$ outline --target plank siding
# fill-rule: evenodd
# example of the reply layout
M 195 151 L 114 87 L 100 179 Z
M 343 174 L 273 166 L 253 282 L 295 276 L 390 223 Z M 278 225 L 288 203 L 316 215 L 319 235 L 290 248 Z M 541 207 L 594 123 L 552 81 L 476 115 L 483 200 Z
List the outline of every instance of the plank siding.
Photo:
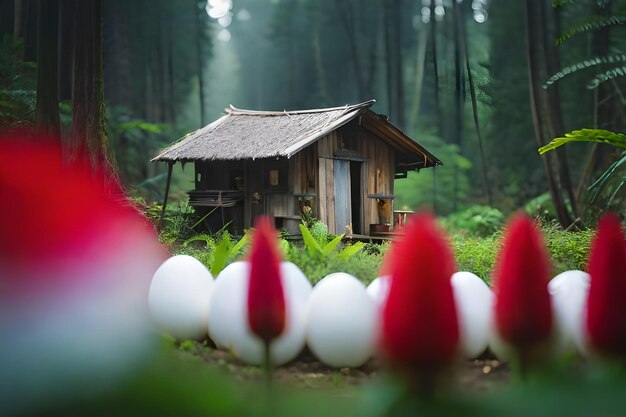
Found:
M 334 224 L 335 226 L 334 234 L 344 233 L 346 226 L 352 224 L 351 213 L 351 195 L 350 172 L 350 162 L 345 160 L 334 160 L 333 163 L 334 167 L 333 171 L 334 179 L 335 220 Z
M 335 225 L 335 208 L 334 185 L 334 161 L 331 159 L 326 159 L 326 203 L 327 223 L 330 233 L 336 234 Z
M 327 181 L 326 176 L 326 166 L 327 158 L 319 158 L 319 175 L 318 192 L 317 207 L 318 217 L 323 223 L 328 224 L 328 220 L 326 202 L 327 197 L 326 190 L 326 185 Z

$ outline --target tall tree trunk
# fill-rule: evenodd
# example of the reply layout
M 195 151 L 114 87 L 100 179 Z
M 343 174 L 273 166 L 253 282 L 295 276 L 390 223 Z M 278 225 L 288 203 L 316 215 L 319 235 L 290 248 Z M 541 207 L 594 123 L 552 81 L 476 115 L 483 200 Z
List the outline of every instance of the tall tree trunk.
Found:
M 204 23 L 202 13 L 196 10 L 196 40 L 197 58 L 199 93 L 200 115 L 201 128 L 206 125 L 205 96 L 204 88 L 205 84 L 204 79 L 204 52 L 202 47 L 204 35 Z
M 416 56 L 416 62 L 415 69 L 416 67 L 414 98 L 409 125 L 409 128 L 414 131 L 418 129 L 419 116 L 420 110 L 423 84 L 425 69 L 425 61 L 428 38 L 428 32 L 423 25 L 422 29 L 418 31 L 418 44 Z
M 383 11 L 384 19 L 384 36 L 385 54 L 386 80 L 387 102 L 387 112 L 391 120 L 396 124 L 396 115 L 397 111 L 396 106 L 396 102 L 394 97 L 395 93 L 395 89 L 393 87 L 394 83 L 393 58 L 392 59 L 394 47 L 391 34 L 393 23 L 391 17 L 391 0 L 385 0 Z
M 312 42 L 314 56 L 315 70 L 317 81 L 317 85 L 322 103 L 322 105 L 329 105 L 331 101 L 329 96 L 327 87 L 325 69 L 323 61 L 319 31 L 319 18 L 316 17 L 314 23 L 314 29 Z
M 624 130 L 624 124 L 619 122 L 618 110 L 624 106 L 620 103 L 619 95 L 613 89 L 614 84 L 606 83 L 601 83 L 594 91 L 594 128 L 618 131 Z M 581 196 L 584 190 L 590 183 L 589 178 L 593 172 L 597 172 L 606 167 L 608 157 L 610 152 L 610 148 L 606 146 L 598 144 L 594 144 L 586 162 L 584 171 L 577 188 L 577 195 Z M 610 53 L 611 33 L 611 26 L 609 25 L 597 30 L 592 33 L 591 48 L 591 56 L 606 56 Z M 593 6 L 595 14 L 606 18 L 612 14 L 613 1 L 608 0 L 601 3 L 595 1 Z
M 15 0 L 14 15 L 14 35 L 23 39 L 24 41 L 24 61 L 35 61 L 37 54 L 36 50 L 37 38 L 37 5 L 34 0 Z
M 462 68 L 462 45 L 461 14 L 456 1 L 453 0 L 454 44 L 455 89 L 454 100 L 454 116 L 453 120 L 454 124 L 453 141 L 458 147 L 458 152 L 463 153 L 464 141 L 464 116 L 463 112 L 464 92 L 464 78 Z M 458 194 L 459 170 L 456 164 L 453 167 L 454 172 L 453 181 L 453 211 L 457 211 L 458 199 Z
M 481 166 L 482 173 L 488 204 L 492 207 L 493 201 L 490 183 L 488 175 L 485 155 L 484 151 L 483 140 L 481 132 L 477 106 L 476 87 L 475 89 L 473 74 L 471 69 L 467 36 L 467 32 L 464 19 L 461 15 L 460 24 L 461 24 L 462 48 L 462 53 L 464 56 L 472 106 L 474 126 L 476 131 L 479 146 Z
M 75 45 L 74 44 L 75 40 L 74 36 L 76 21 L 76 0 L 63 0 L 59 2 L 59 33 L 58 37 L 59 41 L 59 98 L 62 101 L 72 99 L 74 56 Z
M 387 0 L 384 8 L 385 22 L 385 35 L 386 57 L 387 79 L 388 104 L 389 116 L 400 129 L 405 129 L 405 112 L 403 86 L 400 34 L 401 23 L 400 19 L 401 3 L 399 0 Z
M 47 133 L 56 137 L 60 137 L 59 94 L 58 65 L 58 10 L 59 4 L 58 0 L 38 0 L 38 41 L 37 78 L 36 125 L 38 130 Z
M 544 34 L 544 48 L 546 71 L 547 74 L 553 74 L 560 70 L 561 67 L 559 53 L 554 40 L 557 36 L 558 31 L 558 11 L 556 12 L 551 4 L 547 3 L 543 5 L 542 16 L 542 25 L 545 29 Z M 560 102 L 559 87 L 555 85 L 546 91 L 548 108 L 548 121 L 549 133 L 551 138 L 560 137 L 564 135 L 565 131 Z M 561 186 L 569 198 L 570 203 L 574 216 L 578 219 L 578 207 L 576 197 L 572 183 L 565 147 L 562 147 L 556 150 L 556 160 L 559 182 Z
M 430 23 L 431 37 L 430 35 L 431 43 L 431 56 L 433 64 L 433 70 L 435 93 L 435 110 L 438 135 L 440 138 L 444 138 L 444 133 L 443 120 L 441 111 L 439 75 L 437 47 L 437 37 L 435 13 L 435 2 L 431 0 L 430 5 Z
M 0 1 L 0 36 L 2 36 L 6 33 L 14 33 L 15 15 L 15 1 Z
M 169 120 L 172 124 L 176 124 L 176 109 L 175 107 L 176 99 L 174 68 L 174 60 L 173 53 L 174 55 L 173 39 L 175 36 L 175 26 L 170 18 L 167 33 L 167 80 L 169 101 L 168 104 L 168 114 Z
M 102 0 L 81 0 L 76 3 L 75 47 L 74 58 L 73 85 L 72 116 L 72 134 L 68 146 L 69 159 L 86 159 L 95 171 L 103 171 L 108 172 L 111 168 L 108 157 L 108 142 L 104 124 L 105 120 L 105 113 L 103 97 L 102 40 Z
M 365 98 L 365 83 L 360 64 L 358 44 L 353 12 L 352 1 L 345 0 L 337 3 L 338 13 L 345 29 L 348 41 L 350 53 L 350 59 L 355 77 L 358 99 L 360 100 Z
M 541 5 L 533 0 L 525 0 L 526 19 L 527 57 L 530 101 L 537 144 L 542 147 L 545 143 L 545 133 L 547 125 L 546 114 L 548 110 L 546 93 L 541 86 L 542 63 L 545 58 L 543 51 L 543 31 L 541 13 Z M 562 196 L 560 188 L 553 171 L 553 164 L 552 155 L 545 153 L 542 157 L 548 182 L 548 186 L 552 201 L 555 207 L 557 218 L 562 227 L 566 228 L 573 224 Z

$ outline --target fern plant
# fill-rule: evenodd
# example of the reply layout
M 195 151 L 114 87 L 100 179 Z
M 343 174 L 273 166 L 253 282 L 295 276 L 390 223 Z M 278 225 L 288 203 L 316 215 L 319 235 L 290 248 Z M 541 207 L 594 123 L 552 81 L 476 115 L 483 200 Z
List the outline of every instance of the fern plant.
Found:
M 205 249 L 208 251 L 205 256 L 200 259 L 209 269 L 212 275 L 216 276 L 224 269 L 228 262 L 232 260 L 242 253 L 244 247 L 248 242 L 248 236 L 245 235 L 237 241 L 233 240 L 232 236 L 226 231 L 222 231 L 221 235 L 217 238 L 207 234 L 201 234 L 192 237 L 183 242 L 182 247 L 187 248 L 193 242 L 200 241 L 205 243 Z
M 590 192 L 590 203 L 594 204 L 607 189 L 609 193 L 606 204 L 606 208 L 610 208 L 617 200 L 619 193 L 623 188 L 626 181 L 626 174 L 623 169 L 626 168 L 626 151 L 623 151 L 620 158 L 615 162 L 605 171 L 600 176 L 588 189 Z M 542 154 L 571 142 L 588 142 L 608 144 L 621 149 L 626 149 L 626 135 L 621 133 L 617 133 L 601 129 L 581 129 L 565 134 L 565 136 L 553 139 L 550 143 L 540 148 L 538 152 Z
M 351 245 L 346 246 L 341 251 L 336 252 L 339 245 L 345 234 L 338 235 L 329 242 L 322 246 L 309 230 L 303 223 L 299 225 L 302 234 L 304 243 L 310 255 L 322 258 L 325 258 L 336 254 L 341 260 L 346 260 L 355 255 L 363 249 L 364 245 L 362 242 L 357 242 Z
M 617 133 L 601 129 L 580 129 L 567 133 L 562 137 L 555 138 L 549 143 L 538 150 L 540 155 L 557 148 L 567 143 L 574 142 L 591 142 L 608 144 L 619 148 L 626 149 L 626 135 L 621 133 Z
M 563 68 L 548 78 L 542 88 L 546 89 L 558 81 L 570 75 L 579 71 L 594 68 L 600 65 L 613 65 L 601 71 L 591 78 L 587 85 L 587 89 L 594 89 L 605 82 L 626 75 L 626 64 L 626 54 L 619 53 L 605 56 L 601 56 L 595 57 L 581 61 Z M 597 31 L 607 27 L 626 24 L 626 16 L 612 15 L 610 16 L 593 16 L 586 21 L 572 28 L 556 39 L 556 44 L 560 46 L 577 34 L 586 33 Z M 557 1 L 552 4 L 558 8 L 564 5 L 567 1 Z
M 622 25 L 626 23 L 626 16 L 595 16 L 589 20 L 572 28 L 556 39 L 556 45 L 561 45 L 576 35 L 582 33 L 590 32 L 599 30 L 605 27 L 617 25 Z

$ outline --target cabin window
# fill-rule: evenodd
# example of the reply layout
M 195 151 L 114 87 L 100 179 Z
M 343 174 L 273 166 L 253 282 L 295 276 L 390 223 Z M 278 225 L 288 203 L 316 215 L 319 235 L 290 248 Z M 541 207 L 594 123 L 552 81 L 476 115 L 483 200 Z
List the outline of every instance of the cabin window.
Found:
M 269 182 L 270 186 L 278 186 L 279 184 L 279 170 L 275 169 L 271 169 L 270 171 L 269 169 Z
M 263 164 L 263 174 L 265 191 L 274 192 L 285 192 L 288 188 L 288 163 L 287 159 L 279 159 L 265 160 Z

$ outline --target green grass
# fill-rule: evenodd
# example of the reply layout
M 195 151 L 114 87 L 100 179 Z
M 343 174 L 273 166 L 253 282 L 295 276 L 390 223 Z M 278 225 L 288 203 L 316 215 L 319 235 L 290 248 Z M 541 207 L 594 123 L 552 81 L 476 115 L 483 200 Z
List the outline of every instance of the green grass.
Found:
M 441 221 L 448 233 L 459 271 L 472 272 L 489 284 L 501 241 L 503 228 L 501 215 L 497 210 L 479 206 L 474 206 Z M 328 255 L 321 256 L 308 249 L 306 242 L 288 242 L 282 239 L 281 246 L 286 260 L 295 263 L 314 285 L 326 275 L 336 272 L 345 272 L 353 275 L 367 285 L 379 275 L 384 256 L 391 244 L 366 244 L 362 250 L 348 258 L 340 255 L 346 245 L 342 243 L 332 249 Z M 160 238 L 162 242 L 169 244 L 172 251 L 177 254 L 188 254 L 200 260 L 210 269 L 214 269 L 215 259 L 220 258 L 227 264 L 245 257 L 245 250 L 239 250 L 233 254 L 229 252 L 226 259 L 222 256 L 215 256 L 222 236 L 195 235 L 189 226 L 193 214 L 185 204 L 167 211 Z M 544 223 L 541 228 L 553 265 L 552 276 L 571 269 L 585 270 L 590 247 L 594 231 L 588 230 L 573 232 L 564 230 L 554 223 Z M 314 236 L 324 248 L 334 236 L 328 235 L 326 229 L 311 227 Z M 147 216 L 156 223 L 160 214 L 160 206 L 143 207 Z M 236 238 L 232 237 L 230 247 L 235 244 Z

